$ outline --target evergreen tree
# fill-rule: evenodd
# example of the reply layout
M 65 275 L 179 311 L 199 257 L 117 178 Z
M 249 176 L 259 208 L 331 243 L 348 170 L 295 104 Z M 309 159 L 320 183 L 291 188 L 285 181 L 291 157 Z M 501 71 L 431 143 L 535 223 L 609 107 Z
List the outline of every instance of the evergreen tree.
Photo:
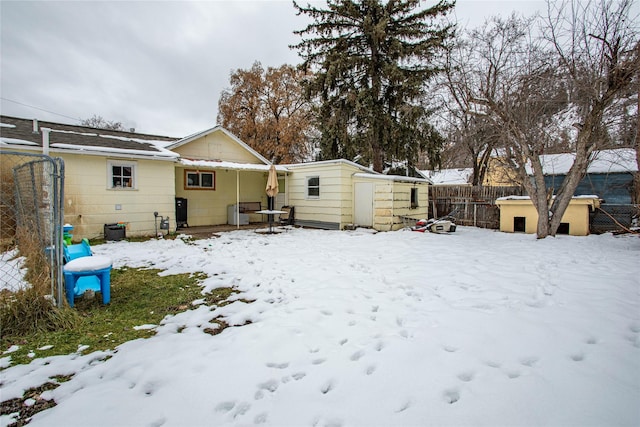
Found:
M 299 14 L 306 14 L 315 21 L 304 29 L 294 32 L 302 37 L 302 41 L 294 47 L 304 60 L 303 66 L 314 73 L 309 82 L 307 94 L 319 101 L 318 126 L 322 134 L 320 144 L 322 157 L 352 157 L 359 155 L 371 162 L 375 171 L 382 171 L 385 161 L 406 160 L 413 164 L 417 159 L 419 151 L 431 151 L 431 159 L 436 159 L 443 140 L 427 121 L 429 111 L 425 103 L 427 98 L 427 83 L 439 70 L 431 63 L 453 32 L 453 26 L 440 24 L 435 20 L 451 11 L 455 2 L 451 0 L 442 0 L 429 9 L 419 9 L 420 0 L 327 0 L 328 10 L 310 6 L 302 7 L 293 2 Z

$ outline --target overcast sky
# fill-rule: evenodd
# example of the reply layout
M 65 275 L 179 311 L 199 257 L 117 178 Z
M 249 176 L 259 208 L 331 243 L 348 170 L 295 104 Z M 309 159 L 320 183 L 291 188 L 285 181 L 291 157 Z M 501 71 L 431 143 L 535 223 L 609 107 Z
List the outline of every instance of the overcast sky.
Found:
M 138 132 L 181 137 L 213 127 L 216 123 L 217 106 L 221 91 L 229 86 L 229 75 L 232 70 L 250 68 L 255 61 L 260 61 L 264 67 L 300 63 L 300 58 L 288 46 L 300 40 L 292 31 L 304 28 L 308 22 L 306 16 L 296 16 L 291 1 L 210 1 L 192 2 L 140 1 L 136 2 L 56 1 L 2 1 L 0 5 L 1 79 L 0 85 L 1 113 L 5 115 L 77 124 L 79 120 L 98 115 L 108 120 L 119 121 Z M 458 0 L 454 18 L 464 27 L 480 26 L 486 17 L 498 14 L 505 16 L 515 10 L 527 15 L 546 8 L 543 0 Z

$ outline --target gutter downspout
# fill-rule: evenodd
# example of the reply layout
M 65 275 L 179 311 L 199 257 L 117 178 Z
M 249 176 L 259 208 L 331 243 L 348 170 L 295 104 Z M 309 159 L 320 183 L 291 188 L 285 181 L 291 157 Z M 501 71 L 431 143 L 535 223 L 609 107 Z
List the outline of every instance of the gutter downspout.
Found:
M 240 170 L 236 169 L 236 214 L 235 212 L 236 218 L 236 223 L 238 231 L 240 229 L 239 204 L 239 195 L 240 197 L 239 186 L 240 181 L 239 178 L 239 171 Z
M 51 129 L 49 128 L 41 128 L 42 132 L 42 150 L 43 154 L 47 156 L 49 155 L 50 141 L 50 133 Z

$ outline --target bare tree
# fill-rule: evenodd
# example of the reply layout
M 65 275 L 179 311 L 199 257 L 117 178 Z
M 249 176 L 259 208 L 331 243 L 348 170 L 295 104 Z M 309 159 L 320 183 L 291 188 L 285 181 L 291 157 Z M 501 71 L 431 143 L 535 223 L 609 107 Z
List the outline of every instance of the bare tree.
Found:
M 472 61 L 476 61 L 476 46 L 472 42 L 472 38 L 459 35 L 447 48 L 442 67 L 445 71 L 440 79 L 440 87 L 444 90 L 443 97 L 448 101 L 443 103 L 441 113 L 445 118 L 449 142 L 443 153 L 443 157 L 447 156 L 458 159 L 462 159 L 473 167 L 472 185 L 482 185 L 486 175 L 493 150 L 497 145 L 499 138 L 499 133 L 485 115 L 477 114 L 476 107 L 470 88 L 479 86 L 479 73 L 475 72 L 469 65 Z M 444 164 L 453 159 L 443 159 Z
M 533 37 L 531 24 L 513 17 L 507 20 L 495 18 L 488 25 L 474 35 L 474 41 L 480 53 L 479 60 L 473 66 L 481 84 L 476 88 L 471 88 L 471 98 L 479 113 L 490 119 L 502 132 L 501 144 L 506 165 L 519 176 L 539 214 L 537 232 L 539 239 L 555 234 L 577 186 L 585 174 L 592 155 L 606 139 L 605 124 L 616 102 L 627 93 L 640 64 L 638 52 L 638 32 L 634 22 L 629 16 L 631 0 L 612 1 L 606 0 L 596 3 L 568 0 L 561 2 L 549 2 L 547 19 L 541 31 L 542 37 Z M 563 138 L 567 139 L 575 160 L 554 198 L 545 184 L 543 167 L 540 157 Z
M 113 121 L 109 121 L 100 116 L 94 114 L 91 118 L 87 119 L 81 120 L 81 125 L 84 126 L 101 129 L 120 131 L 125 131 L 124 125 L 120 122 Z

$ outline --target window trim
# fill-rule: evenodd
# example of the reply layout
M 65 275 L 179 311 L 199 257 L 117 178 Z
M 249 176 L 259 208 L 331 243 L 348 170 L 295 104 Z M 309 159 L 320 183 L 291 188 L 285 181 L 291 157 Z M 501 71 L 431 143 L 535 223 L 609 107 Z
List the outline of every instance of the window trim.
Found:
M 183 176 L 184 180 L 183 185 L 184 190 L 205 190 L 212 191 L 216 190 L 216 175 L 215 171 L 203 171 L 192 169 L 185 169 Z M 212 187 L 205 187 L 201 186 L 202 180 L 202 175 L 211 175 L 212 183 Z M 198 174 L 198 179 L 199 185 L 193 186 L 188 184 L 188 174 Z
M 305 198 L 315 200 L 320 199 L 320 176 L 318 175 L 314 175 L 312 176 L 307 176 L 306 179 L 306 187 Z M 310 185 L 310 181 L 313 179 L 317 179 L 318 180 L 318 184 L 313 186 Z M 311 189 L 317 189 L 317 195 L 311 195 L 310 192 Z
M 131 161 L 111 160 L 107 160 L 107 190 L 127 191 L 131 191 L 139 189 L 138 188 L 137 171 L 138 167 L 137 162 Z M 113 171 L 114 167 L 131 167 L 131 178 L 132 184 L 130 187 L 116 186 L 113 185 L 114 176 Z

